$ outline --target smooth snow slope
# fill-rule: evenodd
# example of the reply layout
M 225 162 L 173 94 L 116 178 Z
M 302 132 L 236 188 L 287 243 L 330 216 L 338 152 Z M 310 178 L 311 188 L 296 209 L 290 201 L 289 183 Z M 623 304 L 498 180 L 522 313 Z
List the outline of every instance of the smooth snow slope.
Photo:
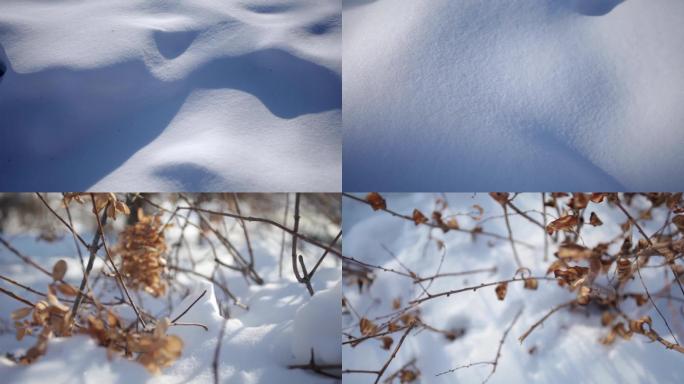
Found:
M 312 190 L 340 190 L 341 169 L 341 6 L 338 0 L 173 0 L 77 1 L 3 0 L 0 4 L 0 70 L 5 72 L 0 81 L 0 180 L 1 190 L 179 190 Z
M 667 190 L 684 188 L 682 174 L 684 135 L 684 2 L 677 0 L 509 0 L 505 1 L 453 0 L 345 0 L 343 5 L 344 51 L 343 109 L 344 113 L 344 190 L 582 190 Z

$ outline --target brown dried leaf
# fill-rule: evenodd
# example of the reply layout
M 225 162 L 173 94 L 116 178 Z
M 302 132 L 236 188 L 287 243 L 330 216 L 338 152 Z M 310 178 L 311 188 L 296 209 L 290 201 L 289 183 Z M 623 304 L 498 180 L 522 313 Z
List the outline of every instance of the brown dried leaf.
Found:
M 605 194 L 603 193 L 592 193 L 590 199 L 592 202 L 596 203 L 600 203 L 604 200 Z
M 497 285 L 495 289 L 496 297 L 497 295 L 498 300 L 503 301 L 505 298 L 507 291 L 508 282 L 504 282 Z
M 594 227 L 602 225 L 603 223 L 595 212 L 591 212 L 589 221 L 590 225 L 594 226 Z
M 550 235 L 557 231 L 566 230 L 572 230 L 573 227 L 577 225 L 579 221 L 578 217 L 571 215 L 567 215 L 553 221 L 547 225 L 546 229 L 548 234 Z
M 577 244 L 571 243 L 567 243 L 561 245 L 556 253 L 557 257 L 562 260 L 572 260 L 576 261 L 585 260 L 592 256 L 592 251 L 586 247 Z
M 589 303 L 590 298 L 591 288 L 587 286 L 583 286 L 578 290 L 577 298 L 577 302 L 581 305 L 585 305 Z
M 18 320 L 23 318 L 29 315 L 33 311 L 33 307 L 25 307 L 16 310 L 11 313 L 11 316 L 12 320 Z
M 53 280 L 58 281 L 62 280 L 64 277 L 67 270 L 67 264 L 63 259 L 59 259 L 53 266 L 52 273 Z
M 364 336 L 368 336 L 377 333 L 377 327 L 373 322 L 368 319 L 364 317 L 360 321 L 359 325 L 361 334 Z
M 413 211 L 412 218 L 416 226 L 420 224 L 423 224 L 428 222 L 428 218 L 420 211 L 418 209 L 414 209 Z
M 375 192 L 370 192 L 366 197 L 366 201 L 370 203 L 371 206 L 374 211 L 385 209 L 386 209 L 386 202 L 385 200 L 379 193 Z
M 502 205 L 506 205 L 508 201 L 509 193 L 503 192 L 490 192 L 489 195 L 496 201 Z
M 388 336 L 386 336 L 381 338 L 382 342 L 382 348 L 385 350 L 389 350 L 391 346 L 393 343 L 393 338 Z
M 684 234 L 684 215 L 678 215 L 674 217 L 673 216 L 672 222 L 677 228 L 680 232 Z
M 63 295 L 70 296 L 75 296 L 78 294 L 78 290 L 74 287 L 69 284 L 64 283 L 60 283 L 56 285 L 57 290 L 63 294 Z
M 526 289 L 533 290 L 537 290 L 538 286 L 538 280 L 533 278 L 529 278 L 524 280 L 524 288 Z

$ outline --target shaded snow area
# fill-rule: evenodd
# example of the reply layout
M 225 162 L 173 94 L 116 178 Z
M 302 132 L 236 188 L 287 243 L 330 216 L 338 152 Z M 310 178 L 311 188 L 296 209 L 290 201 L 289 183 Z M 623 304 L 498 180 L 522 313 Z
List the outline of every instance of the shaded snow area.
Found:
M 383 194 L 388 209 L 409 217 L 402 219 L 347 197 L 343 201 L 344 231 L 344 254 L 366 264 L 350 262 L 343 266 L 344 276 L 343 299 L 348 303 L 342 317 L 343 341 L 343 369 L 371 371 L 344 374 L 344 383 L 374 383 L 378 371 L 390 358 L 411 320 L 397 319 L 403 308 L 420 320 L 407 336 L 379 382 L 385 382 L 395 373 L 393 384 L 403 377 L 406 383 L 483 383 L 492 372 L 491 362 L 497 359 L 496 369 L 487 383 L 681 383 L 683 354 L 635 332 L 628 341 L 620 336 L 607 345 L 598 341 L 610 334 L 611 328 L 600 323 L 607 307 L 597 301 L 617 286 L 614 262 L 609 272 L 595 279 L 589 304 L 562 307 L 552 314 L 521 343 L 518 339 L 552 309 L 578 297 L 578 292 L 559 285 L 547 271 L 556 258 L 560 245 L 548 236 L 548 260 L 544 261 L 544 230 L 508 207 L 510 225 L 520 262 L 538 279 L 537 290 L 525 289 L 521 281 L 509 283 L 503 301 L 497 299 L 496 284 L 478 288 L 479 284 L 511 279 L 518 269 L 508 237 L 502 206 L 488 194 Z M 626 216 L 614 205 L 605 200 L 600 203 L 589 202 L 583 213 L 585 219 L 577 244 L 591 249 L 603 242 L 610 244 L 606 256 L 620 253 Z M 639 269 L 646 285 L 677 339 L 684 340 L 684 325 L 682 321 L 682 293 L 673 280 L 670 269 L 660 267 L 663 257 L 653 257 Z M 651 219 L 644 212 L 652 205 L 644 196 L 635 196 L 630 203 L 620 194 L 624 206 L 650 236 L 657 232 L 681 242 L 681 234 L 674 225 L 663 226 L 673 218 L 662 205 L 650 211 Z M 674 341 L 662 319 L 647 301 L 639 306 L 630 298 L 619 303 L 620 310 L 635 320 L 650 315 L 653 329 L 670 342 Z M 513 204 L 533 220 L 542 221 L 541 194 L 510 194 Z M 382 338 L 370 338 L 353 347 L 347 342 L 361 337 L 364 317 L 377 327 L 365 326 L 371 333 L 388 331 L 388 321 L 400 327 L 391 334 L 392 344 L 384 350 Z M 461 230 L 433 228 L 410 221 L 414 208 L 423 213 L 427 224 L 436 224 L 432 211 L 443 212 L 443 221 L 453 228 L 456 222 Z M 617 292 L 644 292 L 636 271 Z M 411 308 L 410 300 L 427 297 L 423 287 L 431 294 L 466 288 L 463 292 L 431 298 Z M 415 283 L 414 279 L 469 271 L 473 273 L 447 276 Z M 633 225 L 628 231 L 635 247 L 641 235 Z M 591 211 L 604 222 L 599 227 L 588 224 Z M 547 207 L 548 223 L 559 216 L 555 208 Z M 570 197 L 558 198 L 559 209 L 564 210 Z M 497 349 L 504 333 L 510 328 L 498 356 Z M 557 234 L 559 241 L 573 236 L 570 232 Z M 587 266 L 586 261 L 568 261 L 569 265 Z M 478 227 L 484 231 L 474 237 L 468 232 Z M 418 373 L 416 381 L 407 379 Z M 451 373 L 438 374 L 460 367 Z
M 3 0 L 0 4 L 0 169 L 2 190 L 102 190 L 271 191 L 294 190 L 321 191 L 340 190 L 341 181 L 341 6 L 339 0 L 237 0 L 163 1 L 159 0 L 81 1 Z
M 467 191 L 472 190 L 676 190 L 684 187 L 681 175 L 684 113 L 680 107 L 684 102 L 684 2 L 677 0 L 517 0 L 497 1 L 475 0 L 343 0 L 344 54 L 343 110 L 345 115 L 344 148 L 344 189 L 400 191 L 431 190 Z
M 158 319 L 174 319 L 190 307 L 178 322 L 187 325 L 169 326 L 168 335 L 178 335 L 183 343 L 181 356 L 157 375 L 148 372 L 143 365 L 119 356 L 109 358 L 107 348 L 99 346 L 95 337 L 79 334 L 69 337 L 50 337 L 45 354 L 29 365 L 15 364 L 5 353 L 20 357 L 36 342 L 36 336 L 28 335 L 18 342 L 10 312 L 26 306 L 0 293 L 0 381 L 4 383 L 203 383 L 214 382 L 213 364 L 220 334 L 222 335 L 218 361 L 218 375 L 221 383 L 334 383 L 340 380 L 323 376 L 308 369 L 294 369 L 290 366 L 309 364 L 313 348 L 316 364 L 337 366 L 337 376 L 341 365 L 340 328 L 341 267 L 339 261 L 329 253 L 312 278 L 313 297 L 295 278 L 290 262 L 290 237 L 285 237 L 285 255 L 281 278 L 278 267 L 283 233 L 272 225 L 260 223 L 247 223 L 256 270 L 265 283 L 258 285 L 239 272 L 215 263 L 212 248 L 216 249 L 219 259 L 226 264 L 235 265 L 232 256 L 209 232 L 201 239 L 197 227 L 183 226 L 184 218 L 171 220 L 175 225 L 165 231 L 168 248 L 167 264 L 195 272 L 190 273 L 178 271 L 168 280 L 167 295 L 156 298 L 143 291 L 130 289 L 134 300 L 147 313 Z M 68 264 L 65 281 L 77 286 L 83 275 L 72 237 L 57 220 L 51 223 L 58 236 L 54 243 L 36 239 L 38 232 L 17 231 L 15 226 L 6 226 L 0 235 L 17 250 L 49 269 L 61 258 Z M 22 261 L 0 243 L 0 274 L 45 293 L 52 279 Z M 329 243 L 339 230 L 321 211 L 317 212 L 304 200 L 299 233 Z M 95 294 L 103 303 L 114 301 L 121 297 L 108 265 L 98 256 L 89 280 Z M 240 223 L 226 219 L 227 239 L 243 256 L 249 253 Z M 322 249 L 300 241 L 297 247 L 309 267 L 322 255 Z M 85 238 L 92 238 L 92 214 L 82 216 L 75 214 L 76 230 Z M 282 222 L 284 196 L 283 201 L 274 205 L 275 213 L 266 215 L 243 204 L 241 212 Z M 135 323 L 136 316 L 130 306 L 118 304 L 111 307 L 126 325 Z M 42 298 L 3 280 L 0 286 L 34 302 Z M 111 249 L 117 244 L 116 234 L 123 224 L 120 217 L 114 225 L 107 224 Z M 195 273 L 212 277 L 221 285 L 214 285 Z M 222 289 L 224 285 L 239 301 L 239 305 Z M 90 306 L 85 304 L 80 312 L 83 318 Z M 60 300 L 72 307 L 67 297 L 60 295 Z M 165 201 L 163 207 L 172 210 L 175 206 Z M 49 218 L 49 213 L 40 211 L 39 218 Z M 52 202 L 60 214 L 65 211 Z M 197 223 L 197 216 L 193 214 L 190 220 Z M 165 221 L 171 216 L 167 213 L 162 217 Z M 211 222 L 221 228 L 214 217 Z M 182 244 L 176 260 L 176 249 Z M 87 320 L 82 318 L 78 322 L 83 325 Z

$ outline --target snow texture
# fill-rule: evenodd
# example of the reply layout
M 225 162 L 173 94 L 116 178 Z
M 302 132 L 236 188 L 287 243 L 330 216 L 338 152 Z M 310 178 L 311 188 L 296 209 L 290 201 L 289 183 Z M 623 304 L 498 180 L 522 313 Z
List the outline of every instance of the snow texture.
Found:
M 341 179 L 341 5 L 338 0 L 206 0 L 192 1 L 130 0 L 114 1 L 103 0 L 79 1 L 3 0 L 0 4 L 0 169 L 2 190 L 92 190 L 279 191 L 317 191 L 340 190 Z
M 343 36 L 344 190 L 426 191 L 519 190 L 674 190 L 684 188 L 681 166 L 684 161 L 684 109 L 684 23 L 684 2 L 677 0 L 518 0 L 496 1 L 474 0 L 343 0 Z
M 509 284 L 506 299 L 498 302 L 493 287 L 470 291 L 427 302 L 420 306 L 422 319 L 432 326 L 442 329 L 464 328 L 465 334 L 452 342 L 440 334 L 424 331 L 410 334 L 386 372 L 392 373 L 415 356 L 423 383 L 482 383 L 492 366 L 477 366 L 436 377 L 438 373 L 466 364 L 494 359 L 501 336 L 522 306 L 524 311 L 503 345 L 497 371 L 487 383 L 547 383 L 656 384 L 681 382 L 681 355 L 636 334 L 630 341 L 619 340 L 609 347 L 597 341 L 608 333 L 600 324 L 600 311 L 586 315 L 564 311 L 558 311 L 521 344 L 516 339 L 555 306 L 575 298 L 575 294 L 554 286 L 554 282 L 540 281 L 537 291 L 524 290 L 521 284 Z M 403 272 L 403 264 L 421 276 L 434 276 L 441 256 L 433 240 L 428 239 L 428 228 L 372 210 L 367 205 L 343 199 L 344 235 L 343 247 L 345 254 L 366 262 Z M 514 275 L 516 268 L 508 241 L 480 237 L 474 243 L 468 233 L 435 231 L 431 235 L 443 240 L 447 251 L 441 272 L 456 272 L 498 266 L 498 272 L 437 279 L 429 290 L 433 293 L 507 279 Z M 405 277 L 379 271 L 369 292 L 359 295 L 356 285 L 344 286 L 343 293 L 356 310 L 371 319 L 392 312 L 391 301 L 400 296 L 403 305 L 421 293 L 420 289 Z M 517 247 L 523 264 L 531 269 L 534 276 L 543 276 L 552 260 L 543 263 L 543 239 L 540 229 L 519 216 L 510 216 L 514 238 L 530 243 L 535 248 Z M 482 205 L 486 216 L 500 216 L 482 224 L 485 231 L 507 234 L 500 206 L 486 194 L 447 194 L 451 213 L 472 211 L 472 204 Z M 343 368 L 377 370 L 384 364 L 390 354 L 376 341 L 362 343 L 354 348 L 343 347 Z M 584 228 L 582 236 L 586 246 L 591 247 L 621 233 L 620 224 L 626 220 L 620 211 L 593 204 L 590 208 L 605 222 L 594 230 Z M 408 214 L 415 208 L 427 213 L 433 210 L 437 194 L 384 194 L 389 209 Z M 667 299 L 659 299 L 659 306 L 670 320 L 679 324 L 674 330 L 679 340 L 684 339 L 684 330 L 679 322 L 671 318 L 672 309 L 680 319 L 680 303 L 670 307 Z M 518 196 L 514 202 L 522 211 L 542 209 L 539 194 Z M 663 286 L 662 270 L 641 270 L 652 293 Z M 650 314 L 655 328 L 665 330 L 665 326 L 653 309 L 637 310 L 626 301 L 621 308 L 629 313 Z M 344 383 L 372 383 L 376 376 L 365 374 L 344 374 Z M 358 334 L 357 318 L 343 315 L 343 331 Z M 651 234 L 665 220 L 663 215 L 654 211 L 654 220 L 644 229 Z M 475 222 L 463 216 L 457 216 L 462 228 L 473 228 Z M 628 284 L 626 290 L 644 292 L 637 280 Z M 637 207 L 647 207 L 646 201 L 635 201 Z M 681 291 L 673 287 L 671 295 L 679 297 Z M 385 250 L 383 246 L 393 252 L 402 265 Z M 638 239 L 639 233 L 634 228 L 633 238 Z M 549 253 L 551 259 L 555 250 L 552 246 Z M 535 212 L 529 214 L 538 219 L 540 215 Z M 528 353 L 531 347 L 536 347 L 535 353 Z M 423 247 L 429 247 L 424 258 Z

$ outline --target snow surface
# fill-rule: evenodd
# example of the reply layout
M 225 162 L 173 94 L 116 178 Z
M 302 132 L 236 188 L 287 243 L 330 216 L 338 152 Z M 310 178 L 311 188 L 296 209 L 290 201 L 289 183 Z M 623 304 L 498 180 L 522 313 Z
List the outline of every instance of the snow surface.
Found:
M 100 0 L 80 1 L 4 0 L 0 2 L 0 164 L 1 190 L 94 190 L 277 191 L 288 190 L 324 191 L 341 189 L 341 3 L 337 0 L 202 0 L 194 1 L 128 0 L 116 1 Z
M 594 383 L 598 384 L 647 383 L 682 383 L 681 355 L 636 334 L 630 341 L 617 340 L 612 346 L 604 346 L 597 341 L 608 333 L 600 324 L 600 311 L 586 316 L 580 312 L 559 311 L 533 332 L 522 345 L 516 339 L 556 305 L 575 299 L 575 295 L 551 282 L 540 281 L 537 291 L 524 290 L 521 284 L 509 284 L 506 299 L 498 302 L 493 287 L 456 294 L 446 298 L 431 300 L 420 306 L 424 322 L 441 329 L 464 328 L 465 334 L 451 343 L 442 335 L 427 331 L 410 334 L 386 372 L 392 373 L 415 356 L 423 383 L 481 383 L 489 373 L 491 366 L 475 366 L 438 377 L 434 375 L 455 367 L 481 361 L 492 361 L 503 333 L 519 310 L 524 307 L 523 313 L 505 342 L 496 372 L 487 383 Z M 422 277 L 435 274 L 441 255 L 433 241 L 428 240 L 428 228 L 372 210 L 366 205 L 344 198 L 343 203 L 344 230 L 343 253 L 363 261 L 402 271 L 402 267 L 383 247 L 390 249 L 402 263 Z M 441 272 L 456 272 L 498 266 L 497 272 L 435 280 L 429 291 L 433 293 L 512 278 L 516 268 L 508 241 L 480 237 L 474 243 L 469 234 L 434 230 L 431 235 L 444 240 L 447 252 Z M 403 305 L 422 292 L 405 277 L 378 271 L 369 293 L 359 294 L 356 285 L 343 287 L 343 294 L 359 313 L 370 319 L 393 312 L 390 301 L 400 296 Z M 543 262 L 543 238 L 540 229 L 519 216 L 510 216 L 514 238 L 531 243 L 535 248 L 517 247 L 523 264 L 531 269 L 534 276 L 543 276 L 554 257 L 555 247 L 550 247 L 549 262 Z M 486 216 L 500 216 L 482 224 L 485 230 L 506 235 L 501 206 L 485 194 L 447 194 L 451 212 L 470 212 L 473 204 L 482 205 Z M 378 370 L 389 357 L 389 352 L 381 349 L 378 341 L 373 340 L 356 346 L 343 348 L 343 368 Z M 619 225 L 625 221 L 622 213 L 592 203 L 588 210 L 595 210 L 604 223 L 602 227 L 582 229 L 582 239 L 588 248 L 622 233 Z M 401 213 L 410 213 L 415 207 L 427 214 L 434 209 L 436 194 L 383 194 L 389 208 Z M 659 299 L 659 306 L 668 318 L 679 340 L 684 337 L 681 321 L 672 320 L 672 312 L 681 320 L 680 303 L 671 306 L 666 299 Z M 655 329 L 668 333 L 653 309 L 636 309 L 626 301 L 621 307 L 625 312 L 651 315 Z M 521 210 L 541 209 L 540 195 L 519 195 L 514 201 Z M 663 285 L 662 270 L 641 270 L 652 294 Z M 372 383 L 376 376 L 365 374 L 344 374 L 344 383 Z M 351 316 L 342 316 L 343 331 L 358 335 L 358 320 Z M 662 213 L 654 212 L 654 221 L 644 229 L 650 234 L 665 220 Z M 472 228 L 476 223 L 463 216 L 457 216 L 462 228 Z M 637 280 L 626 285 L 626 290 L 644 292 Z M 649 206 L 643 201 L 635 200 L 635 207 Z M 671 294 L 680 298 L 681 292 L 675 287 Z M 429 251 L 423 258 L 423 250 L 427 245 Z M 534 355 L 527 351 L 536 346 Z M 529 213 L 539 219 L 539 213 Z M 639 237 L 634 229 L 633 238 Z
M 343 0 L 343 36 L 344 190 L 426 191 L 519 190 L 675 190 L 684 188 L 681 166 L 684 161 L 684 109 L 684 4 L 681 0 L 515 0 L 497 1 L 475 0 Z
M 146 311 L 173 319 L 206 289 L 208 293 L 182 317 L 182 322 L 204 324 L 209 331 L 193 326 L 172 326 L 167 333 L 179 335 L 184 343 L 181 357 L 158 376 L 152 375 L 139 364 L 118 358 L 108 360 L 106 350 L 84 336 L 50 340 L 46 355 L 30 366 L 16 365 L 3 356 L 8 352 L 21 356 L 36 340 L 30 335 L 20 342 L 16 341 L 14 327 L 9 314 L 23 305 L 4 295 L 0 296 L 0 381 L 4 383 L 122 383 L 213 383 L 212 364 L 222 321 L 219 305 L 230 318 L 226 321 L 220 356 L 220 383 L 324 383 L 337 381 L 299 369 L 287 369 L 291 365 L 310 363 L 310 348 L 314 348 L 317 363 L 341 364 L 340 331 L 341 270 L 339 262 L 330 256 L 322 263 L 311 281 L 316 294 L 312 298 L 303 285 L 296 282 L 290 265 L 283 263 L 283 278 L 278 278 L 281 233 L 269 225 L 249 225 L 257 271 L 266 283 L 260 286 L 247 284 L 241 273 L 223 270 L 216 276 L 250 309 L 244 310 L 234 305 L 219 289 L 192 275 L 178 274 L 178 282 L 190 290 L 182 301 L 178 293 L 170 295 L 175 310 L 167 315 L 167 298 L 156 299 L 146 294 L 133 294 Z M 7 228 L 3 236 L 18 249 L 38 261 L 41 265 L 50 266 L 60 259 L 66 260 L 69 267 L 65 279 L 74 285 L 82 279 L 81 268 L 75 253 L 73 239 L 68 235 L 54 243 L 36 241 L 35 235 Z M 43 291 L 51 279 L 23 263 L 0 245 L 0 273 Z M 209 246 L 197 244 L 198 231 L 189 226 L 184 232 L 196 261 L 195 271 L 210 276 L 215 266 Z M 315 234 L 338 232 L 339 228 L 324 224 L 328 218 L 316 216 L 306 208 L 302 214 L 302 233 Z M 300 241 L 299 248 L 310 266 L 320 255 L 320 250 Z M 244 239 L 237 235 L 242 230 L 238 227 L 228 238 L 242 252 L 247 252 Z M 114 310 L 128 322 L 136 318 L 129 306 L 119 306 Z M 2 281 L 0 285 L 30 300 L 38 300 L 30 294 Z M 180 233 L 178 226 L 166 230 L 168 245 L 177 240 Z M 185 268 L 190 268 L 186 249 L 179 254 Z M 109 290 L 96 288 L 96 295 L 106 300 Z M 91 278 L 104 266 L 98 258 Z M 77 222 L 76 229 L 83 234 L 88 226 Z M 230 256 L 220 254 L 221 259 L 228 260 Z M 248 207 L 242 206 L 249 215 Z

